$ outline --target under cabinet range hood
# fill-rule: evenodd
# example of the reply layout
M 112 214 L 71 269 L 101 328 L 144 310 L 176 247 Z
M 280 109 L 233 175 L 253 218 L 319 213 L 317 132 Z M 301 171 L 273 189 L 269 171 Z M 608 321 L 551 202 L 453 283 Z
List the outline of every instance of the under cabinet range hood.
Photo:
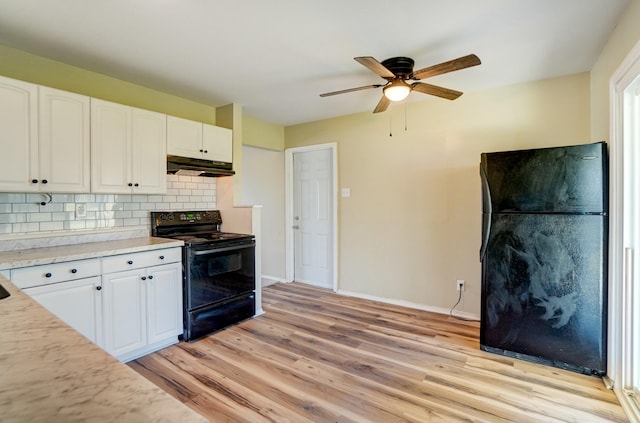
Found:
M 228 176 L 234 175 L 235 173 L 232 169 L 232 163 L 200 159 L 168 155 L 167 158 L 167 173 L 170 174 L 211 177 Z

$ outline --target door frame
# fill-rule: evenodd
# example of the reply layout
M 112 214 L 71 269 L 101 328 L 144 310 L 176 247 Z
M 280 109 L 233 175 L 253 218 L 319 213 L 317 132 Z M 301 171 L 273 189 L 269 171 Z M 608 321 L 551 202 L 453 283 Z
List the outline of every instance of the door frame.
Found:
M 331 275 L 333 291 L 337 291 L 338 287 L 338 185 L 337 158 L 337 143 L 333 142 L 285 149 L 285 258 L 285 278 L 287 282 L 294 282 L 295 270 L 293 218 L 294 210 L 293 163 L 293 157 L 295 153 L 299 153 L 323 150 L 331 150 L 332 182 L 331 192 L 332 204 L 332 221 L 330 230 L 332 234 L 332 264 Z
M 629 310 L 629 303 L 625 300 L 629 295 L 632 287 L 627 274 L 630 257 L 625 257 L 625 231 L 630 229 L 625 228 L 625 194 L 632 192 L 626 184 L 628 175 L 629 159 L 625 153 L 630 147 L 632 140 L 625 127 L 625 115 L 628 109 L 626 102 L 626 91 L 640 74 L 640 42 L 638 42 L 622 62 L 611 78 L 609 83 L 611 128 L 610 133 L 611 144 L 610 149 L 611 164 L 610 183 L 611 190 L 610 194 L 611 216 L 610 222 L 609 315 L 609 346 L 608 353 L 609 363 L 608 374 L 611 385 L 628 415 L 638 416 L 637 403 L 624 391 L 630 381 L 629 367 L 632 363 L 636 366 L 640 365 L 630 357 L 629 337 L 630 333 L 625 317 Z

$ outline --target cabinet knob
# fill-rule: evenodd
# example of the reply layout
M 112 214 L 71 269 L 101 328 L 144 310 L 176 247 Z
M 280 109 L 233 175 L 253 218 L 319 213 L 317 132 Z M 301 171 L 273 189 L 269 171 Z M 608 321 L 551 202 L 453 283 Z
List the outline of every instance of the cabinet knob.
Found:
M 198 150 L 201 152 L 204 152 L 204 150 L 202 149 Z
M 128 183 L 128 186 L 131 187 L 134 185 L 132 183 Z
M 135 183 L 134 186 L 137 187 L 140 185 L 137 183 Z
M 161 260 L 164 260 L 166 258 L 164 257 L 166 256 L 163 255 L 159 256 L 160 261 Z
M 131 265 L 134 263 L 132 262 L 134 261 L 130 260 L 126 262 L 128 263 L 127 264 Z
M 204 150 L 204 153 L 208 153 L 208 150 Z
M 32 182 L 34 184 L 38 183 L 38 180 L 36 179 L 32 179 L 31 183 Z
M 48 180 L 44 179 L 42 180 L 42 184 L 47 184 L 48 182 Z
M 49 272 L 45 274 L 45 277 L 48 278 L 52 277 L 52 273 L 49 273 Z
M 147 279 L 145 278 L 147 277 L 143 276 L 141 278 L 143 281 Z
M 71 268 L 71 273 L 75 274 L 76 272 L 77 274 L 77 269 L 73 268 L 72 270 Z
M 153 279 L 153 275 L 149 275 L 148 277 L 150 280 Z
M 97 286 L 96 289 L 98 291 L 102 290 L 102 286 Z

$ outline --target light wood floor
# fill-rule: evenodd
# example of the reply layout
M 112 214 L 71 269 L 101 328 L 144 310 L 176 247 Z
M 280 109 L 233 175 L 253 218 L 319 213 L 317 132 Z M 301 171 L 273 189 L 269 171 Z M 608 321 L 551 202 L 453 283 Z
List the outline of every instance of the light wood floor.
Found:
M 213 422 L 465 422 L 628 422 L 613 392 L 606 389 L 600 379 L 483 352 L 479 348 L 477 323 L 463 322 L 447 316 L 337 295 L 330 292 L 300 284 L 276 284 L 263 289 L 265 314 L 192 343 L 180 343 L 130 363 L 131 367 Z

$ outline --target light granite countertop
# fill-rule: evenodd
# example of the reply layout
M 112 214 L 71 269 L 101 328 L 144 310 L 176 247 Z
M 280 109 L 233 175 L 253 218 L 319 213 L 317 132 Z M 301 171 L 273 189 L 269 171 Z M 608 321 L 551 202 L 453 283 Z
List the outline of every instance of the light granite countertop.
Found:
M 158 249 L 183 246 L 183 241 L 151 237 L 133 238 L 76 244 L 12 250 L 8 251 L 0 251 L 0 270 L 48 264 L 113 255 Z
M 10 292 L 11 296 L 0 300 L 0 421 L 27 422 L 206 422 L 204 418 L 92 343 L 38 304 L 0 275 L 0 283 Z

